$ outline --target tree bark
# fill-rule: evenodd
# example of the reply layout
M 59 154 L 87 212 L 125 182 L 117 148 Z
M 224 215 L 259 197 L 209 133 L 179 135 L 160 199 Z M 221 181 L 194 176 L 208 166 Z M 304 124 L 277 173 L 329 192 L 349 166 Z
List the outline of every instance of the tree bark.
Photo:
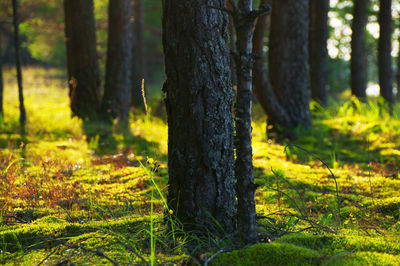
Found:
M 235 59 L 237 83 L 237 97 L 235 109 L 235 122 L 236 134 L 235 143 L 236 151 L 235 172 L 237 183 L 238 213 L 237 223 L 240 237 L 244 244 L 256 243 L 257 233 L 256 220 L 255 201 L 254 197 L 256 187 L 254 183 L 252 155 L 252 138 L 251 134 L 252 130 L 251 123 L 252 97 L 252 70 L 254 61 L 252 51 L 252 44 L 254 23 L 257 17 L 253 8 L 253 0 L 239 0 L 237 6 L 234 1 L 229 1 L 233 9 L 233 19 L 236 31 L 236 46 Z
M 253 53 L 257 56 L 253 66 L 253 88 L 257 98 L 264 111 L 267 115 L 269 120 L 272 124 L 279 125 L 285 128 L 290 128 L 292 127 L 290 119 L 288 115 L 278 101 L 273 91 L 269 82 L 268 75 L 264 62 L 265 54 L 263 50 L 264 44 L 264 37 L 268 28 L 268 15 L 265 15 L 258 18 L 255 26 L 253 38 Z M 260 0 L 260 6 L 265 5 L 271 5 L 272 0 Z
M 65 28 L 67 55 L 67 62 L 69 86 L 69 93 L 71 104 L 72 114 L 82 118 L 93 118 L 99 110 L 100 105 L 101 81 L 96 48 L 95 23 L 93 9 L 93 0 L 64 0 L 65 24 Z
M 163 90 L 166 94 L 166 103 L 168 118 L 168 154 L 169 182 L 167 202 L 169 206 L 183 225 L 185 230 L 195 233 L 206 232 L 221 235 L 236 233 L 236 213 L 234 171 L 232 104 L 233 93 L 230 84 L 229 56 L 227 27 L 228 21 L 227 14 L 215 8 L 225 8 L 225 0 L 169 0 L 163 2 L 163 43 L 165 58 L 165 65 L 167 80 L 164 84 Z
M 105 89 L 101 107 L 102 113 L 106 117 L 108 121 L 112 121 L 112 118 L 118 118 L 120 123 L 127 124 L 129 116 L 131 95 L 132 81 L 131 75 L 133 60 L 132 54 L 134 27 L 132 19 L 133 9 L 131 0 L 113 0 L 109 2 L 109 10 L 108 40 L 107 55 L 106 70 Z
M 0 27 L 0 120 L 1 122 L 4 114 L 3 101 L 3 90 L 4 86 L 3 75 L 3 68 L 2 70 L 3 64 L 3 59 L 2 42 L 2 30 Z
M 310 79 L 312 99 L 324 106 L 327 102 L 326 82 L 327 74 L 327 49 L 328 27 L 328 22 L 329 0 L 310 0 L 310 19 L 311 17 L 310 26 Z
M 236 71 L 235 60 L 233 54 L 234 51 L 236 51 L 235 36 L 235 28 L 233 18 L 230 14 L 228 17 L 229 21 L 228 24 L 229 34 L 231 57 L 230 63 L 232 86 L 236 91 L 237 83 Z M 233 10 L 228 0 L 226 3 L 227 9 L 231 11 L 232 12 Z
M 398 52 L 397 63 L 397 72 L 396 76 L 397 86 L 397 95 L 396 95 L 398 102 L 400 99 L 400 48 Z M 400 44 L 400 35 L 398 41 Z
M 365 30 L 368 19 L 367 8 L 370 0 L 354 0 L 353 15 L 352 29 L 351 52 L 351 86 L 352 94 L 362 101 L 366 100 L 367 72 L 367 60 L 365 52 L 365 46 L 364 42 Z
M 310 96 L 309 59 L 308 45 L 309 37 L 309 0 L 273 0 L 272 4 L 271 25 L 269 44 L 269 74 L 272 87 L 276 97 L 280 104 L 285 110 L 291 122 L 291 130 L 287 130 L 291 135 L 293 128 L 298 126 L 307 127 L 311 126 L 311 116 L 309 108 Z
M 144 107 L 144 102 L 142 92 L 142 79 L 145 79 L 145 58 L 144 35 L 144 21 L 145 17 L 144 8 L 144 0 L 133 0 L 134 20 L 135 44 L 133 48 L 134 54 L 132 69 L 133 73 L 132 80 L 132 105 L 135 107 Z
M 25 133 L 26 116 L 26 112 L 24 104 L 23 88 L 22 77 L 21 63 L 20 52 L 19 28 L 18 9 L 18 5 L 17 0 L 13 0 L 12 3 L 13 9 L 13 13 L 14 35 L 15 52 L 16 60 L 17 80 L 18 84 L 19 103 L 20 115 L 20 119 L 21 133 Z
M 392 62 L 391 51 L 392 22 L 392 0 L 380 0 L 380 9 L 378 18 L 380 27 L 380 35 L 378 43 L 378 69 L 379 73 L 380 95 L 390 104 L 394 104 L 393 83 L 393 75 Z

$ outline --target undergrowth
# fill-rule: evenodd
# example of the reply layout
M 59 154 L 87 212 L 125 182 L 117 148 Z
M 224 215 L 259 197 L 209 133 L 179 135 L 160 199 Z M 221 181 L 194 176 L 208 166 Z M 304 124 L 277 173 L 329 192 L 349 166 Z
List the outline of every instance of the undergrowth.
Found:
M 133 263 L 150 265 L 155 264 L 181 263 L 225 265 L 292 265 L 296 264 L 353 265 L 400 265 L 400 228 L 399 165 L 400 109 L 395 105 L 393 116 L 389 116 L 377 99 L 364 104 L 351 100 L 331 103 L 325 110 L 313 104 L 313 129 L 299 131 L 299 139 L 294 142 L 278 143 L 266 137 L 265 130 L 267 126 L 260 107 L 255 105 L 253 129 L 253 144 L 255 179 L 258 186 L 256 197 L 260 242 L 245 249 L 233 251 L 223 238 L 195 239 L 179 230 L 179 222 L 174 219 L 174 213 L 167 208 L 165 200 L 168 177 L 167 168 L 167 126 L 158 101 L 149 99 L 150 114 L 131 114 L 130 130 L 114 129 L 114 133 L 106 138 L 102 136 L 101 125 L 91 125 L 71 117 L 65 83 L 57 70 L 47 70 L 45 80 L 43 70 L 28 67 L 24 72 L 26 104 L 28 119 L 26 136 L 19 135 L 17 97 L 15 80 L 8 77 L 5 87 L 5 115 L 0 127 L 0 264 L 123 264 Z M 190 251 L 185 248 L 187 242 L 196 243 L 197 247 Z

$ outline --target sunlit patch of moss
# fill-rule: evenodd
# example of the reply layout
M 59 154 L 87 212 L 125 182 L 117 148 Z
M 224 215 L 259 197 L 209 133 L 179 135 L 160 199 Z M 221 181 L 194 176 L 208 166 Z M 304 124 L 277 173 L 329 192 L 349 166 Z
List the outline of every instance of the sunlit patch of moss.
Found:
M 334 256 L 323 264 L 324 265 L 354 265 L 400 265 L 400 257 L 394 255 L 375 252 L 344 252 L 338 254 Z
M 363 235 L 362 232 L 357 233 L 357 231 L 343 230 L 339 237 L 334 238 L 330 245 L 325 246 L 328 253 L 333 255 L 339 252 L 348 251 L 362 251 L 369 252 L 367 251 L 375 252 L 386 253 L 395 255 L 400 254 L 400 243 L 398 239 L 391 235 L 387 234 L 383 236 L 381 235 L 374 236 L 372 237 Z
M 243 250 L 237 250 L 230 252 L 220 254 L 215 259 L 211 261 L 210 265 L 243 265 L 241 266 L 250 265 L 308 265 L 317 264 L 320 260 L 322 256 L 319 252 L 304 247 L 283 243 L 274 242 L 269 244 L 257 244 L 249 247 Z
M 289 234 L 282 237 L 281 237 L 275 241 L 275 242 L 292 244 L 316 250 L 320 250 L 324 249 L 326 245 L 330 243 L 333 236 L 318 235 L 306 234 L 302 234 L 296 233 L 298 234 Z
M 145 116 L 134 121 L 130 125 L 132 129 L 134 136 L 139 136 L 148 142 L 150 145 L 149 149 L 154 152 L 147 154 L 152 157 L 157 158 L 168 153 L 167 143 L 168 129 L 164 121 L 158 118 Z

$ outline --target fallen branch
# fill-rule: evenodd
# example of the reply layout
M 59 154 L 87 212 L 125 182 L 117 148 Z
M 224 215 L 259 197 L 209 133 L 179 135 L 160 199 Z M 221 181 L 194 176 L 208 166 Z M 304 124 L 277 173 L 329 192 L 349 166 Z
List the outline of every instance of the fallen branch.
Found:
M 99 248 L 93 249 L 82 246 L 81 245 L 68 243 L 67 241 L 62 240 L 48 237 L 47 240 L 56 242 L 65 246 L 69 248 L 80 249 L 86 252 L 88 252 L 98 256 L 104 258 L 110 262 L 114 265 L 119 266 L 119 263 L 109 257 Z
M 124 246 L 127 249 L 131 251 L 138 257 L 148 266 L 150 266 L 150 263 L 145 260 L 139 253 L 137 253 L 135 249 L 131 246 L 130 245 L 123 242 L 119 239 L 115 237 L 114 239 L 120 244 Z
M 223 249 L 219 250 L 218 252 L 214 254 L 209 258 L 205 260 L 204 265 L 205 266 L 207 266 L 209 262 L 211 262 L 216 256 L 225 251 L 224 247 Z

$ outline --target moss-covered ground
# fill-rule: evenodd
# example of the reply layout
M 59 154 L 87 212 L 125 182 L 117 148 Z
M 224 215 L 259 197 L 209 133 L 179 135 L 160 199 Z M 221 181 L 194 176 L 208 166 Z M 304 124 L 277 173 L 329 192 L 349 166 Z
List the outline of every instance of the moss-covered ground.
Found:
M 199 254 L 187 254 L 184 243 L 193 240 L 187 235 L 166 230 L 164 216 L 173 218 L 164 205 L 167 181 L 167 126 L 160 100 L 148 99 L 151 108 L 149 116 L 136 111 L 131 117 L 129 130 L 115 128 L 112 136 L 105 137 L 102 125 L 92 125 L 71 116 L 65 78 L 62 72 L 52 69 L 25 68 L 24 73 L 25 98 L 28 120 L 26 134 L 21 136 L 18 123 L 18 102 L 17 87 L 10 71 L 5 72 L 5 115 L 0 127 L 0 263 L 11 265 L 57 264 L 61 265 L 126 264 L 182 264 L 198 262 L 219 265 L 400 265 L 400 179 L 399 175 L 400 149 L 400 110 L 395 106 L 393 116 L 389 115 L 377 100 L 364 105 L 350 99 L 333 102 L 325 109 L 313 104 L 313 130 L 298 130 L 299 139 L 293 142 L 283 141 L 279 143 L 267 137 L 265 117 L 258 105 L 254 107 L 253 144 L 255 179 L 259 186 L 256 193 L 260 243 L 240 250 L 228 251 L 224 239 L 197 239 Z

